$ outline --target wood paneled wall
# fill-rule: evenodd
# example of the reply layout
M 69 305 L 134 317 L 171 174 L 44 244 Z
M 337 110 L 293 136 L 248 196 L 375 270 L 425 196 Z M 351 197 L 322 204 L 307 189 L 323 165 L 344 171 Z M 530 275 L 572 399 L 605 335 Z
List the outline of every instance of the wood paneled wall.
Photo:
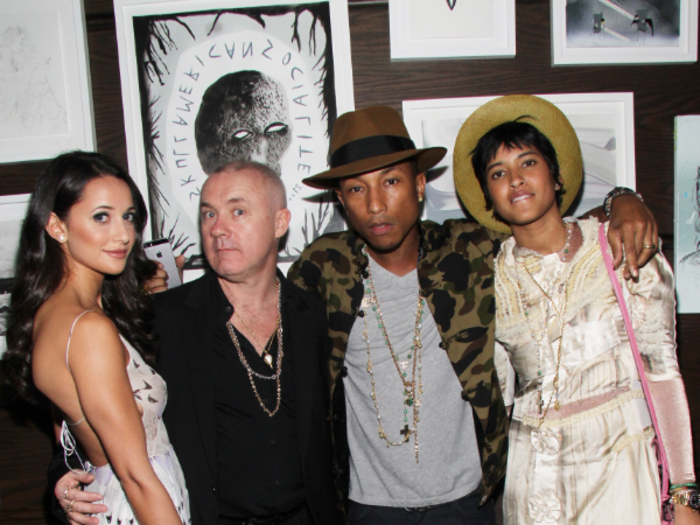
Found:
M 673 117 L 682 114 L 700 114 L 700 64 L 684 65 L 579 67 L 551 68 L 549 0 L 516 0 L 517 56 L 513 59 L 487 60 L 433 60 L 390 62 L 387 2 L 349 1 L 356 106 L 360 108 L 375 104 L 386 104 L 400 110 L 403 99 L 455 97 L 520 93 L 634 92 L 637 177 L 637 186 L 658 220 L 666 257 L 673 260 Z M 47 413 L 12 403 L 5 397 L 0 413 L 0 523 L 45 524 L 45 471 L 53 448 Z M 113 12 L 110 0 L 85 0 L 98 149 L 126 165 L 126 152 Z M 693 420 L 696 464 L 700 465 L 700 354 L 700 315 L 678 316 L 678 352 L 690 403 Z M 45 161 L 0 166 L 0 194 L 29 193 Z

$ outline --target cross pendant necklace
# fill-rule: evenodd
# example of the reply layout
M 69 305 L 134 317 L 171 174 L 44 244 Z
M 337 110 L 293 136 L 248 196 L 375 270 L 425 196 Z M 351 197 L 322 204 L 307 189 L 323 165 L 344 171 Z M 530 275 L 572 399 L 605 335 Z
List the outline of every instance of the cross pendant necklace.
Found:
M 400 434 L 404 436 L 404 439 L 407 440 L 412 433 L 412 431 L 409 427 L 408 424 L 405 424 L 403 430 L 400 431 Z

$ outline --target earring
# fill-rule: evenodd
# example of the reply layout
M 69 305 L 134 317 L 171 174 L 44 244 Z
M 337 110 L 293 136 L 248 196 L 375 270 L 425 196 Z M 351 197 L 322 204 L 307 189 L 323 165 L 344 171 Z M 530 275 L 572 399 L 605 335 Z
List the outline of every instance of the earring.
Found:
M 419 196 L 418 201 L 420 203 L 422 203 L 424 199 L 424 197 L 423 196 Z
M 65 241 L 65 236 L 64 234 L 60 234 L 58 239 L 59 243 L 64 243 Z

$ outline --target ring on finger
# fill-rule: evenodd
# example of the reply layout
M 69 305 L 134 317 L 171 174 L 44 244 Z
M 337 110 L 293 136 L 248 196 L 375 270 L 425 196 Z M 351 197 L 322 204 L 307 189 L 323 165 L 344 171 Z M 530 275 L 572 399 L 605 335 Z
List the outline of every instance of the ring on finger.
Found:
M 70 500 L 68 507 L 66 511 L 66 514 L 70 514 L 73 510 L 73 505 L 74 507 L 75 500 Z
M 642 246 L 643 249 L 647 249 L 656 250 L 657 248 L 658 247 L 654 244 L 650 244 L 652 245 L 642 245 Z
M 68 500 L 68 495 L 67 497 L 68 491 L 72 488 L 71 486 L 67 486 L 63 492 L 63 498 L 64 500 Z

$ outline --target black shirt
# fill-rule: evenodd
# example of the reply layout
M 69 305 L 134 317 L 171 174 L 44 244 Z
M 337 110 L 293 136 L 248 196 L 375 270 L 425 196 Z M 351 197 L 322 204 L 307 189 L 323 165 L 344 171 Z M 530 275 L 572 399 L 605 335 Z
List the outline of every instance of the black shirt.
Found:
M 293 360 L 286 339 L 286 318 L 282 315 L 283 349 L 281 384 L 281 406 L 272 418 L 263 410 L 253 390 L 246 370 L 241 362 L 226 325 L 233 313 L 233 309 L 216 279 L 216 292 L 210 295 L 216 300 L 211 311 L 216 312 L 214 320 L 213 347 L 214 352 L 218 474 L 217 489 L 220 516 L 237 519 L 268 516 L 293 510 L 305 502 L 294 403 Z M 252 370 L 268 377 L 275 373 L 257 353 L 253 346 L 239 331 L 235 332 L 245 359 Z M 276 405 L 277 395 L 276 381 L 253 377 L 258 393 L 268 410 L 273 411 Z M 270 351 L 276 370 L 278 343 L 276 339 Z

